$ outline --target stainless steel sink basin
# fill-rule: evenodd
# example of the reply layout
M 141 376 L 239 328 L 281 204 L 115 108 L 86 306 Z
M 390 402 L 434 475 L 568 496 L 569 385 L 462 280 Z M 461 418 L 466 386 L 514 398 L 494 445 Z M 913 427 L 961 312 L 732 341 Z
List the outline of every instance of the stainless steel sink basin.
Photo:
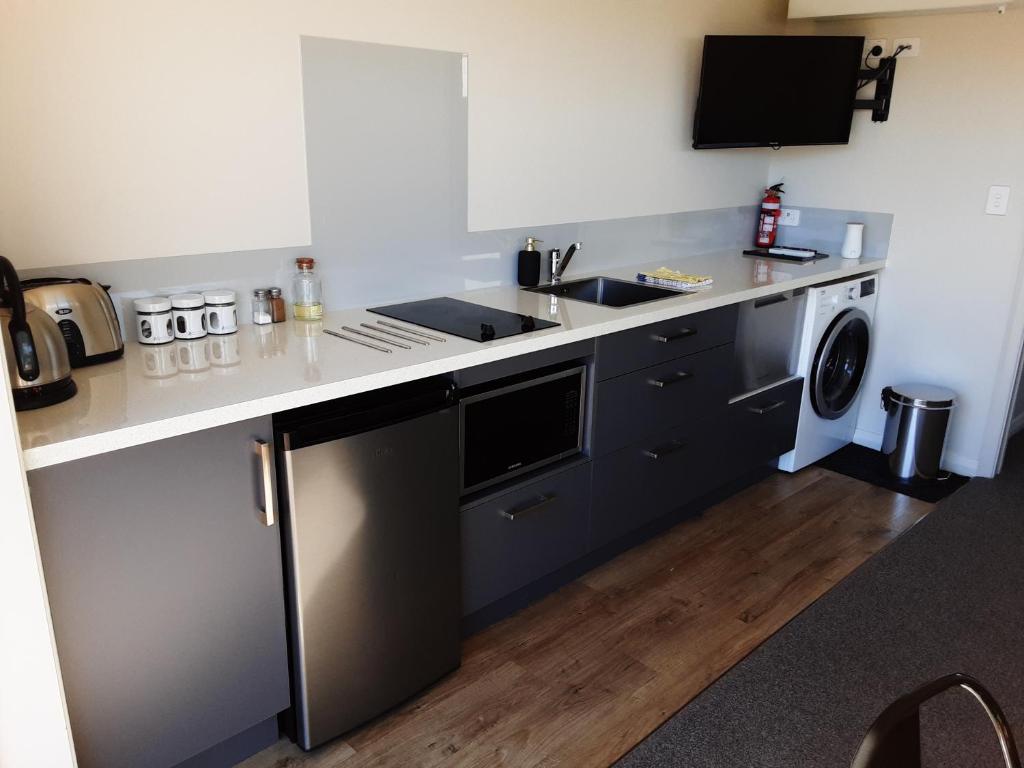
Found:
M 647 302 L 692 293 L 688 291 L 676 290 L 605 277 L 597 277 L 587 279 L 557 283 L 524 290 L 613 307 L 625 307 Z

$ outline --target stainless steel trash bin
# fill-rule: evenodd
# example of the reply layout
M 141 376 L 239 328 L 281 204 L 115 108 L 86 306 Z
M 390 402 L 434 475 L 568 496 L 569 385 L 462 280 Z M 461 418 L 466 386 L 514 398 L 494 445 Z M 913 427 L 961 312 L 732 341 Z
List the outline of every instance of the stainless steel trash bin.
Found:
M 904 480 L 920 479 L 935 480 L 941 476 L 940 463 L 950 414 L 955 405 L 955 392 L 946 388 L 925 384 L 912 383 L 883 388 L 881 404 L 887 415 L 882 448 L 892 474 Z

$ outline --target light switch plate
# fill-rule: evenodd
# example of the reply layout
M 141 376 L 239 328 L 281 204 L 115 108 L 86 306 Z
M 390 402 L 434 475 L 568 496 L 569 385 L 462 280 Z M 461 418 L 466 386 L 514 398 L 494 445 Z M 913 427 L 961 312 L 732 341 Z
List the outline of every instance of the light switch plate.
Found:
M 780 216 L 778 222 L 780 226 L 799 226 L 801 213 L 800 209 L 787 209 L 783 208 L 780 212 Z
M 1007 215 L 1009 199 L 1011 190 L 1009 186 L 993 185 L 989 189 L 985 210 L 985 214 L 1003 216 Z

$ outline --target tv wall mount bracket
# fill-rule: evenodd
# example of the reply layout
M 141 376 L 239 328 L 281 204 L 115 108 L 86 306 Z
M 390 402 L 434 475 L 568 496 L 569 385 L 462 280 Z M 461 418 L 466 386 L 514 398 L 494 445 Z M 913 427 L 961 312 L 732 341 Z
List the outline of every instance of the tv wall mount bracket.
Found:
M 884 122 L 888 120 L 897 61 L 895 56 L 891 56 L 880 59 L 877 69 L 860 69 L 860 75 L 863 86 L 871 82 L 875 83 L 874 99 L 856 99 L 854 103 L 854 109 L 872 110 L 872 122 Z

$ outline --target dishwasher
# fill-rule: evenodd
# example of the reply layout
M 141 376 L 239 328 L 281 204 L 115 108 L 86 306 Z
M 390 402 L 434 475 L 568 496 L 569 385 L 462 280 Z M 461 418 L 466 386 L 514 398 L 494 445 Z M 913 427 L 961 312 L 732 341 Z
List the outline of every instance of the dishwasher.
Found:
M 734 399 L 775 384 L 792 376 L 796 372 L 807 302 L 806 289 L 800 288 L 745 302 L 739 305 L 734 354 L 734 374 L 731 395 Z
M 287 585 L 292 695 L 292 708 L 285 720 L 285 729 L 303 749 L 310 750 L 393 707 L 460 665 L 461 649 L 460 624 L 459 416 L 453 383 L 443 377 L 401 385 L 277 414 L 274 423 Z

